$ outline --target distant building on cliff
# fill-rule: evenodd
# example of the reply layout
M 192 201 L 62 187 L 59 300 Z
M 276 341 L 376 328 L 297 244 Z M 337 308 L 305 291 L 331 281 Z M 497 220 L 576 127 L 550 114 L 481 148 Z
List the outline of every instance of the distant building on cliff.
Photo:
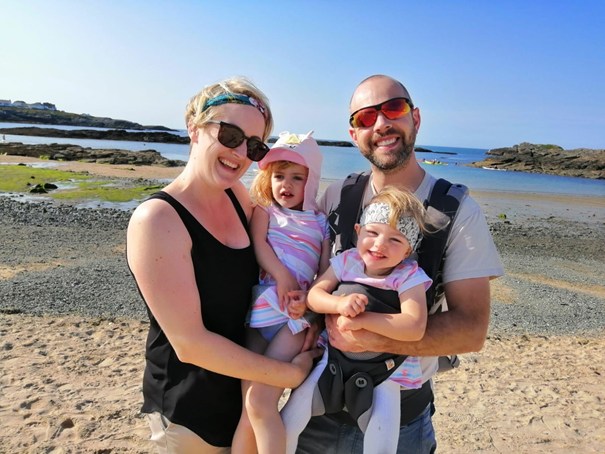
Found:
M 0 99 L 0 107 L 4 106 L 9 107 L 25 108 L 41 110 L 50 110 L 55 111 L 57 110 L 55 105 L 51 103 L 45 102 L 44 103 L 38 102 L 30 104 L 23 101 L 18 100 L 18 101 L 11 102 L 11 100 Z

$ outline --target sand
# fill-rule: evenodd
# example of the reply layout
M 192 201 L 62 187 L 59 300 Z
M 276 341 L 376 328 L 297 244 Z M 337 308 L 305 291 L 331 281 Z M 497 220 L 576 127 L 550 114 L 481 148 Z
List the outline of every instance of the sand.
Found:
M 0 418 L 3 428 L 0 432 L 0 452 L 94 453 L 144 453 L 152 451 L 146 421 L 140 413 L 144 342 L 147 328 L 146 322 L 133 318 L 105 319 L 74 315 L 58 316 L 37 316 L 7 311 L 0 314 Z M 437 410 L 434 419 L 438 442 L 438 452 L 455 453 L 474 452 L 491 453 L 514 452 L 524 453 L 605 452 L 605 368 L 603 364 L 605 333 L 602 322 L 597 321 L 597 329 L 566 329 L 564 320 L 551 330 L 523 327 L 503 329 L 494 316 L 494 323 L 482 352 L 463 355 L 459 369 L 438 375 L 435 381 Z M 494 307 L 503 314 L 520 306 L 531 292 L 534 279 L 540 282 L 540 291 L 573 292 L 574 298 L 589 298 L 601 307 L 605 302 L 602 270 L 605 260 L 599 249 L 591 255 L 590 247 L 571 234 L 566 237 L 565 250 L 570 252 L 584 248 L 586 256 L 581 265 L 597 270 L 588 284 L 564 278 L 546 266 L 524 273 L 523 243 L 517 248 L 502 247 L 501 253 L 509 276 L 495 282 L 493 291 Z M 473 193 L 490 217 L 504 212 L 513 221 L 534 217 L 544 220 L 553 217 L 562 224 L 582 213 L 587 214 L 586 232 L 603 232 L 604 201 L 594 198 L 517 195 L 497 193 Z M 65 168 L 121 177 L 173 178 L 179 169 L 150 168 L 66 163 Z M 556 244 L 550 249 L 546 246 L 528 254 L 544 256 L 545 264 L 558 263 Z M 495 230 L 494 237 L 505 238 L 506 231 Z M 12 161 L 12 157 L 0 156 L 0 162 Z M 13 274 L 6 272 L 0 279 L 10 279 Z M 8 262 L 0 256 L 0 269 Z M 31 161 L 23 158 L 14 158 L 19 162 Z

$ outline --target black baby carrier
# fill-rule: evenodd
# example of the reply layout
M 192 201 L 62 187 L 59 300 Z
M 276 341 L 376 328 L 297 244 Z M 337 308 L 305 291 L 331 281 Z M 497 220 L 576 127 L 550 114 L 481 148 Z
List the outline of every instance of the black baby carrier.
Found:
M 380 354 L 369 359 L 353 359 L 328 344 L 328 363 L 318 382 L 318 386 L 326 414 L 336 413 L 345 409 L 364 431 L 367 426 L 371 412 L 374 388 L 388 378 L 405 360 L 407 356 L 388 353 Z M 424 236 L 418 251 L 418 264 L 433 281 L 426 293 L 427 304 L 431 314 L 442 309 L 433 307 L 443 296 L 442 269 L 448 235 L 462 198 L 467 194 L 468 190 L 465 186 L 451 183 L 440 178 L 435 184 L 428 199 L 424 204 L 427 209 L 431 207 L 446 215 L 449 219 L 446 226 Z M 336 254 L 355 246 L 354 224 L 358 222 L 362 211 L 362 200 L 370 175 L 365 173 L 349 175 L 343 184 L 339 206 L 329 217 L 331 239 L 335 246 Z M 364 293 L 368 298 L 367 311 L 386 313 L 396 313 L 400 311 L 399 295 L 393 290 L 385 290 L 353 283 L 341 283 L 334 294 Z M 439 358 L 439 363 L 451 367 L 457 367 L 458 360 L 456 356 Z

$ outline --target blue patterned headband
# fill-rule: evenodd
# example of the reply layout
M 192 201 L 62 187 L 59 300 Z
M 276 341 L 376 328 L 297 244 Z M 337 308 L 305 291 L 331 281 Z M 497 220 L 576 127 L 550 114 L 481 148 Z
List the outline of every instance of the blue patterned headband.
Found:
M 388 204 L 380 202 L 376 202 L 367 206 L 362 214 L 360 221 L 360 225 L 363 226 L 373 223 L 385 224 L 390 225 L 389 220 L 391 210 Z M 413 250 L 416 250 L 422 239 L 422 235 L 417 222 L 413 217 L 404 216 L 398 219 L 396 229 L 404 236 L 405 236 Z
M 218 106 L 225 104 L 232 103 L 236 104 L 249 105 L 254 107 L 260 111 L 266 119 L 266 114 L 267 110 L 265 106 L 258 100 L 252 97 L 245 95 L 241 94 L 229 93 L 224 93 L 208 100 L 203 105 L 202 112 L 206 111 L 209 107 Z

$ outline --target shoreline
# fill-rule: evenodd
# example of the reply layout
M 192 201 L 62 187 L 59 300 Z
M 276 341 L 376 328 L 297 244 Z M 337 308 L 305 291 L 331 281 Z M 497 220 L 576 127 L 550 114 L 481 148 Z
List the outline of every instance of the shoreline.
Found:
M 105 452 L 144 453 L 152 451 L 146 420 L 140 413 L 145 340 L 148 324 L 145 311 L 125 261 L 125 231 L 130 214 L 126 211 L 107 208 L 77 209 L 63 202 L 24 203 L 0 197 L 0 335 L 0 416 L 5 424 L 0 444 L 8 452 Z M 602 403 L 605 399 L 605 365 L 599 360 L 605 347 L 605 214 L 603 198 L 470 191 L 484 211 L 504 264 L 506 275 L 492 282 L 492 311 L 488 338 L 482 352 L 461 355 L 461 367 L 435 378 L 436 408 L 434 419 L 440 452 L 599 452 L 605 444 Z M 64 164 L 78 170 L 116 178 L 174 178 L 181 169 L 156 167 L 150 168 L 72 162 Z
M 20 163 L 32 165 L 43 165 L 56 167 L 61 170 L 77 172 L 83 172 L 106 177 L 158 180 L 173 179 L 181 173 L 184 167 L 168 167 L 144 165 L 138 166 L 127 164 L 109 164 L 89 163 L 78 161 L 52 161 L 31 157 L 0 154 L 0 165 L 7 164 L 16 164 Z M 499 197 L 503 197 L 516 200 L 518 202 L 542 202 L 568 204 L 573 205 L 577 203 L 586 204 L 598 209 L 605 208 L 605 198 L 597 195 L 584 195 L 544 193 L 531 193 L 507 189 L 497 190 L 476 190 L 469 188 L 471 195 L 478 200 L 493 200 Z M 320 182 L 320 192 L 333 182 L 338 180 L 322 178 Z

